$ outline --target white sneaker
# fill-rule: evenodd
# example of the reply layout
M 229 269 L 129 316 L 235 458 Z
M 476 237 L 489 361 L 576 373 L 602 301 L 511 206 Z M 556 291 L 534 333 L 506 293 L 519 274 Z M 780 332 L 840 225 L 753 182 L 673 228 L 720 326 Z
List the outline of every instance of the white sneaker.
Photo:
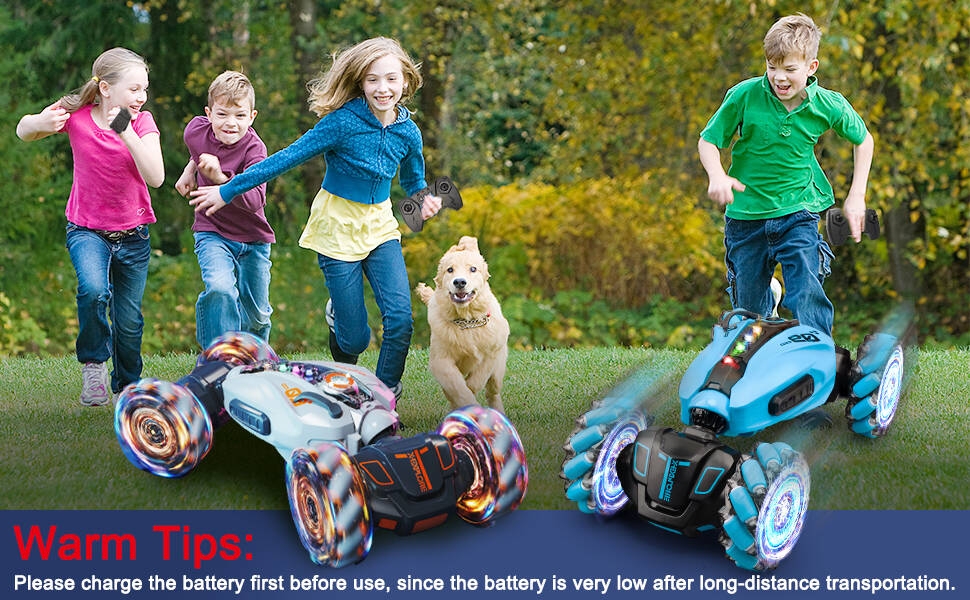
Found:
M 332 331 L 334 328 L 335 318 L 331 299 L 328 299 L 325 309 L 325 319 L 328 326 Z
M 82 366 L 82 373 L 83 385 L 80 400 L 81 404 L 87 406 L 101 406 L 109 403 L 111 398 L 109 391 L 109 376 L 108 369 L 105 363 L 88 362 Z
M 774 302 L 772 312 L 770 316 L 772 318 L 778 318 L 779 316 L 778 309 L 783 296 L 783 290 L 781 284 L 778 279 L 773 277 L 770 283 L 770 287 Z

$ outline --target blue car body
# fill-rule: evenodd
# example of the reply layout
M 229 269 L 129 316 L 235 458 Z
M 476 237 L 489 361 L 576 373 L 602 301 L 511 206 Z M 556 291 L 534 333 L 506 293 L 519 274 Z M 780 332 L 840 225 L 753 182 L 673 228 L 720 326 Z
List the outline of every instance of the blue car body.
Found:
M 831 337 L 815 328 L 800 324 L 796 321 L 766 320 L 750 315 L 733 313 L 713 327 L 713 341 L 697 356 L 687 370 L 680 383 L 681 419 L 686 425 L 695 422 L 703 410 L 724 419 L 719 436 L 740 436 L 753 434 L 777 423 L 794 418 L 826 403 L 836 385 L 837 370 L 835 344 Z

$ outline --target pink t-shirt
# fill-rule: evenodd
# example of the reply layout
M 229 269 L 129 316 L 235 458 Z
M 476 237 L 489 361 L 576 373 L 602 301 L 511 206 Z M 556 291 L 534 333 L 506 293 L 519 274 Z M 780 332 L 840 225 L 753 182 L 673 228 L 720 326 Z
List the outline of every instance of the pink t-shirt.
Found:
M 147 185 L 139 172 L 127 147 L 118 134 L 110 129 L 102 129 L 93 120 L 91 113 L 93 105 L 87 105 L 75 111 L 67 121 L 63 130 L 68 134 L 73 155 L 73 182 L 65 213 L 69 221 L 86 228 L 117 231 L 156 222 Z M 151 113 L 141 110 L 131 126 L 139 137 L 159 131 Z

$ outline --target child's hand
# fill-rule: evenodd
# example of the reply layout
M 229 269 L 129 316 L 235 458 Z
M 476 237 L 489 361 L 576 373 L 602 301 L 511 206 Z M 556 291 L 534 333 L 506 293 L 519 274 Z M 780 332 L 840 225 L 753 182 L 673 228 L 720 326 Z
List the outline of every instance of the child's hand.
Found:
M 850 234 L 854 241 L 858 243 L 861 242 L 863 233 L 865 227 L 866 207 L 864 197 L 860 195 L 856 196 L 850 194 L 846 199 L 843 206 L 843 214 L 849 225 Z
M 107 114 L 107 119 L 113 130 L 115 129 L 114 121 L 122 109 L 129 113 L 129 117 L 127 123 L 123 122 L 124 128 L 119 131 L 115 130 L 119 135 L 131 127 L 131 123 L 135 118 L 130 115 L 130 111 L 126 108 L 119 106 L 115 106 L 110 109 Z
M 229 177 L 222 171 L 221 164 L 218 158 L 211 154 L 203 153 L 199 155 L 198 170 L 210 181 L 215 184 L 219 185 L 228 181 Z
M 184 197 L 188 197 L 189 193 L 197 188 L 196 177 L 196 166 L 194 162 L 189 160 L 175 185 L 175 188 L 178 193 Z
M 194 175 L 186 176 L 184 171 L 175 184 L 175 188 L 178 193 L 184 197 L 188 197 L 189 193 L 197 188 L 197 186 Z
M 423 220 L 426 220 L 437 214 L 441 210 L 442 200 L 439 196 L 429 195 L 423 199 L 421 212 Z
M 743 192 L 747 187 L 738 180 L 725 174 L 723 177 L 711 177 L 709 182 L 708 193 L 709 198 L 715 201 L 721 206 L 733 203 L 734 195 L 734 191 Z
M 40 114 L 46 124 L 45 129 L 52 132 L 57 132 L 62 130 L 71 115 L 67 110 L 61 107 L 60 100 L 43 109 Z
M 204 186 L 190 192 L 191 198 L 189 202 L 194 208 L 195 212 L 203 212 L 206 216 L 210 216 L 228 204 L 222 198 L 219 192 L 219 186 Z

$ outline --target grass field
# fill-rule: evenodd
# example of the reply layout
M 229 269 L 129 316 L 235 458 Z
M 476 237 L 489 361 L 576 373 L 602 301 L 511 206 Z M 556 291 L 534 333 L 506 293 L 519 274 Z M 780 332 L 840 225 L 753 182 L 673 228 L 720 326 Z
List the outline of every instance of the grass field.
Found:
M 134 468 L 123 456 L 113 431 L 113 411 L 108 408 L 82 408 L 77 401 L 80 385 L 79 367 L 72 357 L 40 359 L 13 359 L 0 362 L 0 509 L 284 509 L 288 506 L 284 484 L 284 462 L 271 446 L 261 443 L 233 423 L 217 431 L 211 452 L 192 473 L 178 480 L 161 479 Z M 825 406 L 836 424 L 831 428 L 805 431 L 790 424 L 779 425 L 753 438 L 729 440 L 732 445 L 747 452 L 756 440 L 786 441 L 806 453 L 812 465 L 812 509 L 970 509 L 970 350 L 922 351 L 910 387 L 888 435 L 880 440 L 866 440 L 846 430 L 842 401 Z M 580 350 L 511 351 L 504 393 L 505 406 L 526 447 L 530 478 L 523 509 L 569 509 L 558 474 L 563 456 L 562 446 L 574 426 L 573 421 L 597 397 L 637 367 L 648 364 L 671 377 L 657 411 L 658 423 L 679 427 L 676 385 L 694 352 L 619 348 Z M 398 407 L 408 435 L 435 428 L 447 411 L 445 398 L 427 370 L 427 351 L 414 351 L 408 361 L 404 396 Z M 194 355 L 147 356 L 144 374 L 174 381 L 188 372 L 194 364 Z M 369 351 L 361 359 L 371 369 L 377 355 Z M 326 360 L 323 356 L 305 355 L 288 358 Z

